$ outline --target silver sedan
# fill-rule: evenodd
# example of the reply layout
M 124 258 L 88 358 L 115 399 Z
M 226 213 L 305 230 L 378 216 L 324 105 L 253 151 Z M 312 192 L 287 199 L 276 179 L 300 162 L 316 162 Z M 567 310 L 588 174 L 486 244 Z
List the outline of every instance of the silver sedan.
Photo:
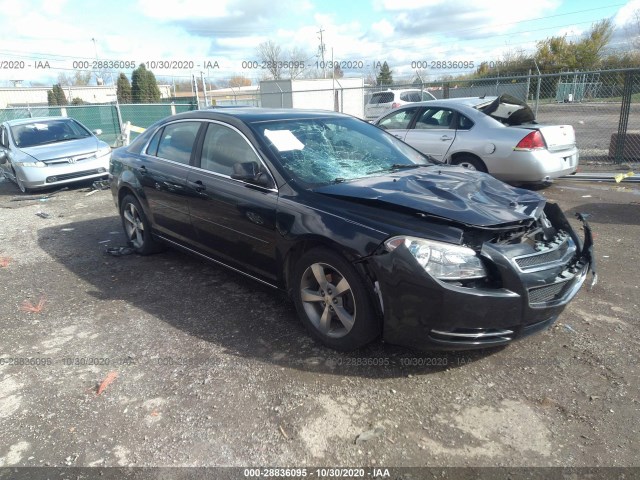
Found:
M 535 123 L 533 113 L 526 103 L 507 95 L 489 98 L 461 98 L 414 103 L 403 106 L 378 119 L 374 123 L 420 151 L 444 162 L 464 166 L 471 169 L 487 172 L 504 181 L 515 183 L 544 183 L 561 176 L 576 173 L 579 157 L 572 125 L 543 125 Z
M 6 121 L 0 127 L 0 166 L 5 177 L 15 182 L 23 193 L 35 189 L 51 187 L 78 181 L 108 176 L 111 149 L 108 144 L 100 140 L 90 131 L 74 119 L 63 117 L 42 117 Z

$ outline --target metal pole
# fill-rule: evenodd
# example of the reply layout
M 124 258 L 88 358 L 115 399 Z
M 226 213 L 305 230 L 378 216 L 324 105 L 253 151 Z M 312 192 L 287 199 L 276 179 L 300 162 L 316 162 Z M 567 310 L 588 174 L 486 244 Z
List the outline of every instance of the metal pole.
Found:
M 615 155 L 614 160 L 616 164 L 624 163 L 624 154 L 630 109 L 634 77 L 634 72 L 627 72 L 625 75 L 622 100 L 617 137 Z
M 538 119 L 537 118 L 538 109 L 540 92 L 541 84 L 541 73 L 538 66 L 534 58 L 534 64 L 538 73 L 538 78 L 536 94 L 535 101 L 534 118 Z
M 200 109 L 199 94 L 198 92 L 197 81 L 195 74 L 192 74 L 193 85 L 195 92 L 196 102 L 198 110 Z
M 203 86 L 203 93 L 204 97 L 205 107 L 209 107 L 208 102 L 206 89 L 206 85 L 203 71 L 201 71 L 201 78 Z

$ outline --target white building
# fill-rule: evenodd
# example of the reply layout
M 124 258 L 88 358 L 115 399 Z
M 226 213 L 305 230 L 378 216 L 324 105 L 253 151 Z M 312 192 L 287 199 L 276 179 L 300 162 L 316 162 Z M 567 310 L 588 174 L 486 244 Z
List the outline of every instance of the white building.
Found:
M 328 110 L 340 112 L 363 118 L 364 114 L 364 81 L 362 77 L 356 78 L 283 80 L 260 81 L 261 106 L 273 108 L 295 108 Z

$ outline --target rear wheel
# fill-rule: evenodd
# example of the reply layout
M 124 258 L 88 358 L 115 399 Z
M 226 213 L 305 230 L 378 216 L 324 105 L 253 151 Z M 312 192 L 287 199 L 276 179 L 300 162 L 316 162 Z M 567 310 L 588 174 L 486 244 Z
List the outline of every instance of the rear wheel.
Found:
M 145 255 L 153 253 L 161 250 L 161 245 L 152 237 L 150 224 L 138 200 L 132 195 L 127 195 L 122 200 L 120 212 L 125 233 L 129 244 L 138 254 Z
M 295 265 L 292 280 L 294 302 L 298 313 L 304 325 L 314 338 L 329 347 L 344 351 L 354 350 L 372 341 L 380 332 L 379 322 L 370 295 L 362 278 L 350 263 L 340 255 L 324 248 L 311 250 L 303 255 Z
M 484 162 L 476 157 L 469 155 L 461 155 L 453 159 L 451 163 L 455 165 L 461 166 L 468 169 L 483 172 L 488 172 Z

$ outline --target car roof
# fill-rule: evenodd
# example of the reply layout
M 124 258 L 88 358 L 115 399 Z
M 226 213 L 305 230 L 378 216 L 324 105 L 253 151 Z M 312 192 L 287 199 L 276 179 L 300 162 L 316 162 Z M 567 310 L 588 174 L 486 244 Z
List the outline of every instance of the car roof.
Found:
M 267 121 L 290 120 L 316 118 L 354 118 L 349 115 L 327 110 L 280 108 L 244 107 L 227 109 L 218 109 L 200 110 L 182 113 L 168 118 L 172 119 L 176 118 L 211 119 L 235 118 L 246 123 L 253 123 Z
M 37 122 L 43 123 L 48 121 L 57 120 L 72 120 L 68 117 L 58 116 L 50 116 L 48 117 L 36 117 L 17 119 L 10 120 L 6 121 L 6 125 L 13 126 L 27 124 Z
M 412 103 L 411 106 L 421 105 L 425 105 L 432 106 L 435 104 L 446 106 L 457 106 L 462 105 L 470 107 L 476 107 L 476 106 L 490 103 L 498 97 L 495 96 L 487 96 L 483 97 L 463 97 L 457 98 L 441 99 L 419 102 Z

